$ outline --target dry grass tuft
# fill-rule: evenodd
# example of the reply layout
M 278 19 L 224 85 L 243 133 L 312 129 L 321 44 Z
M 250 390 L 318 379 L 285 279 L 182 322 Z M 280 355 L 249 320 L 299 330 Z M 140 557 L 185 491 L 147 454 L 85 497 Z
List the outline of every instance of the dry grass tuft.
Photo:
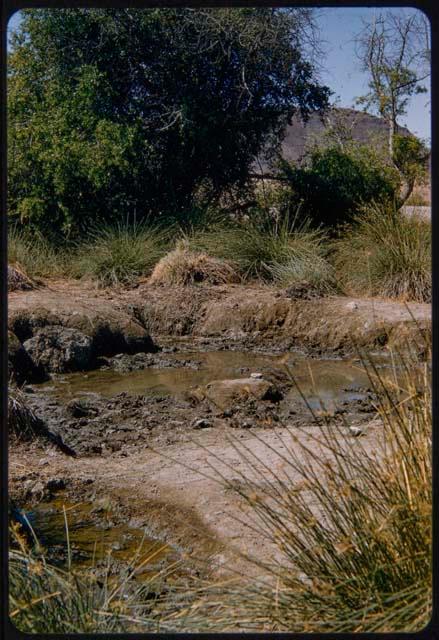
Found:
M 71 551 L 68 534 L 68 523 L 66 518 L 67 553 L 69 560 L 68 567 L 62 568 L 54 565 L 46 558 L 44 549 L 36 537 L 28 522 L 25 530 L 18 521 L 10 525 L 9 578 L 9 593 L 10 617 L 14 625 L 22 632 L 32 634 L 106 633 L 155 632 L 169 629 L 161 608 L 161 591 L 168 576 L 175 570 L 177 563 L 169 563 L 165 568 L 157 570 L 154 565 L 157 556 L 166 548 L 161 542 L 151 547 L 141 543 L 128 565 L 121 568 L 109 553 L 102 566 L 94 565 L 79 569 L 70 566 Z M 137 570 L 144 569 L 151 564 L 150 576 L 138 583 L 134 578 Z
M 35 437 L 41 430 L 41 422 L 27 405 L 25 401 L 24 396 L 16 387 L 10 387 L 8 391 L 8 428 L 9 436 L 21 440 L 29 440 Z
M 8 264 L 7 272 L 8 284 L 8 291 L 25 290 L 30 290 L 35 287 L 34 283 L 30 279 L 19 266 L 20 265 L 16 264 L 12 266 Z
M 239 282 L 240 280 L 233 266 L 224 260 L 212 257 L 203 252 L 199 252 L 191 251 L 185 241 L 181 241 L 177 243 L 176 248 L 161 259 L 155 267 L 149 281 L 151 284 L 166 285 L 177 285 L 186 286 L 201 283 L 205 283 L 214 285 Z

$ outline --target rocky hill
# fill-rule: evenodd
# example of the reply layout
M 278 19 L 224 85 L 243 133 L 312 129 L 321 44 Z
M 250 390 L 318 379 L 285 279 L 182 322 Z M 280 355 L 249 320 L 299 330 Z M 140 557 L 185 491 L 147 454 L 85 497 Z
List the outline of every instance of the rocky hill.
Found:
M 300 162 L 308 149 L 316 144 L 324 144 L 328 139 L 328 134 L 331 129 L 335 129 L 340 137 L 346 139 L 352 136 L 353 140 L 363 144 L 370 144 L 386 152 L 388 140 L 388 125 L 383 119 L 363 112 L 348 108 L 331 108 L 323 116 L 314 112 L 306 123 L 298 116 L 294 118 L 292 123 L 287 129 L 285 137 L 282 143 L 281 154 L 288 161 Z M 268 160 L 261 158 L 259 164 L 264 170 L 270 164 Z M 411 135 L 407 128 L 401 128 L 400 132 L 405 135 Z

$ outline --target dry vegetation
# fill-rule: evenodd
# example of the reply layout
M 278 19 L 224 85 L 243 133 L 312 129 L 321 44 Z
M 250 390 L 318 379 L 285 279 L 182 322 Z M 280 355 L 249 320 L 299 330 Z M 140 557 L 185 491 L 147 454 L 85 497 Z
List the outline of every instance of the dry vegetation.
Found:
M 200 283 L 206 283 L 214 285 L 239 282 L 240 278 L 232 265 L 225 261 L 217 258 L 212 257 L 203 252 L 191 251 L 187 242 L 183 240 L 178 242 L 176 248 L 165 256 L 156 264 L 149 281 L 151 284 L 162 285 L 180 285 L 184 286 Z
M 278 450 L 279 466 L 264 469 L 263 460 L 255 457 L 248 445 L 235 441 L 236 450 L 247 460 L 250 474 L 233 483 L 220 476 L 225 488 L 238 492 L 251 509 L 248 525 L 277 543 L 277 559 L 258 557 L 249 558 L 261 575 L 272 579 L 239 579 L 200 587 L 186 606 L 183 629 L 194 631 L 252 631 L 329 633 L 419 631 L 429 622 L 432 603 L 432 461 L 431 370 L 428 362 L 420 365 L 416 357 L 394 354 L 397 363 L 391 376 L 383 377 L 373 361 L 363 356 L 377 400 L 377 412 L 383 434 L 372 453 L 361 445 L 361 437 L 354 439 L 346 428 L 338 428 L 328 421 L 311 435 L 311 445 L 306 445 L 290 430 L 291 443 L 285 454 Z

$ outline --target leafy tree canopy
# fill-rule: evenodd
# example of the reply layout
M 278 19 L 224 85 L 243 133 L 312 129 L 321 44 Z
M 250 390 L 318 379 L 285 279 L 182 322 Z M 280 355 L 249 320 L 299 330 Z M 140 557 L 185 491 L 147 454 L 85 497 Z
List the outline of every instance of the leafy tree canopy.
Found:
M 153 216 L 180 215 L 191 208 L 196 194 L 202 192 L 206 198 L 216 197 L 226 188 L 245 183 L 253 159 L 262 149 L 276 144 L 293 114 L 299 111 L 305 117 L 312 110 L 326 107 L 330 91 L 317 83 L 314 67 L 304 53 L 303 38 L 312 22 L 310 10 L 257 8 L 231 9 L 160 9 L 28 9 L 14 38 L 9 63 L 9 208 L 11 215 L 42 230 L 77 235 L 93 221 Z

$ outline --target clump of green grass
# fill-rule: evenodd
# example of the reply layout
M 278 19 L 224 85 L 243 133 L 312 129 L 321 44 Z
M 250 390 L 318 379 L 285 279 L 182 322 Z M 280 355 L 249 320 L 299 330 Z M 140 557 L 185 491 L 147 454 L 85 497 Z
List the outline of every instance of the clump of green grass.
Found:
M 329 263 L 327 259 L 320 255 L 315 251 L 310 251 L 308 256 L 305 251 L 301 251 L 299 255 L 292 255 L 286 262 L 274 262 L 269 268 L 273 281 L 283 287 L 293 287 L 300 286 L 316 295 L 321 295 L 335 292 L 337 289 L 333 268 Z
M 80 244 L 72 261 L 70 270 L 73 277 L 84 277 L 94 280 L 102 287 L 122 284 L 132 284 L 140 277 L 149 275 L 157 261 L 165 254 L 167 246 L 167 234 L 160 229 L 142 224 L 134 225 L 120 224 L 115 226 L 93 230 L 86 241 Z
M 237 492 L 250 508 L 245 510 L 247 525 L 276 546 L 271 558 L 253 557 L 247 558 L 258 570 L 259 577 L 245 578 L 200 589 L 187 609 L 186 630 L 257 631 L 327 633 L 350 632 L 416 632 L 429 622 L 432 602 L 432 456 L 431 373 L 429 362 L 421 364 L 414 353 L 408 355 L 394 354 L 398 366 L 384 377 L 371 358 L 363 358 L 376 399 L 376 442 L 370 447 L 349 432 L 348 425 L 336 427 L 324 409 L 316 419 L 317 431 L 307 430 L 307 439 L 290 428 L 279 440 L 282 450 L 264 443 L 279 458 L 279 464 L 264 465 L 263 455 L 252 452 L 251 444 L 236 440 L 233 444 L 248 465 L 249 474 L 241 473 L 241 483 L 230 482 L 224 473 L 220 476 L 223 487 Z M 264 438 L 254 434 L 262 445 Z
M 416 218 L 409 218 L 387 206 L 375 205 L 364 211 L 340 240 L 335 243 L 335 266 L 338 278 L 345 291 L 357 295 L 367 295 L 393 298 L 405 301 L 431 302 L 431 227 L 429 222 Z
M 323 231 L 312 229 L 307 222 L 299 224 L 295 219 L 292 223 L 287 219 L 278 225 L 274 222 L 263 224 L 249 221 L 227 226 L 223 225 L 211 227 L 208 231 L 197 233 L 191 238 L 191 246 L 212 256 L 224 259 L 236 265 L 245 279 L 258 278 L 268 281 L 278 280 L 291 285 L 297 277 L 301 280 L 318 277 L 318 270 L 310 268 L 313 260 L 321 266 L 325 263 L 324 236 Z M 322 268 L 319 275 L 326 276 Z M 327 271 L 331 270 L 328 264 Z
M 32 233 L 21 230 L 15 226 L 11 226 L 8 230 L 8 264 L 22 272 L 29 278 L 52 277 L 59 277 L 63 275 L 65 268 L 65 261 L 60 251 L 57 251 L 49 241 L 40 233 Z

